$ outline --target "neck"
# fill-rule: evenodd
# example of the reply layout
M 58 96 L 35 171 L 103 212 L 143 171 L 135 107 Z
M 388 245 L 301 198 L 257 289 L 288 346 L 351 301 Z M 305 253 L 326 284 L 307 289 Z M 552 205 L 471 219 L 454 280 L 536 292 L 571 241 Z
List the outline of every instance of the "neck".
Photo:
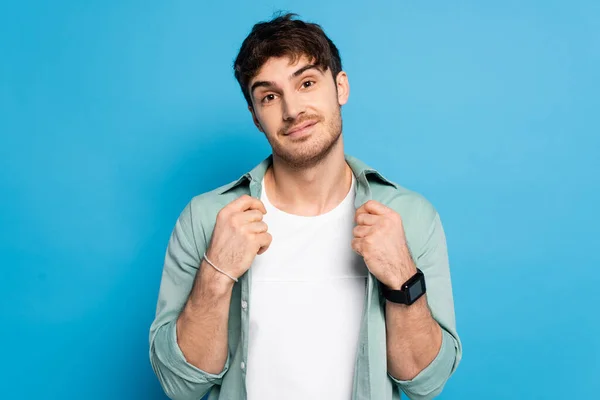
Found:
M 316 164 L 303 169 L 290 168 L 285 162 L 273 154 L 273 164 L 267 171 L 265 175 L 265 190 L 270 201 L 276 208 L 291 214 L 303 216 L 315 216 L 323 214 L 333 209 L 342 202 L 350 189 L 352 181 L 352 171 L 344 157 L 343 145 L 340 140 L 327 156 Z

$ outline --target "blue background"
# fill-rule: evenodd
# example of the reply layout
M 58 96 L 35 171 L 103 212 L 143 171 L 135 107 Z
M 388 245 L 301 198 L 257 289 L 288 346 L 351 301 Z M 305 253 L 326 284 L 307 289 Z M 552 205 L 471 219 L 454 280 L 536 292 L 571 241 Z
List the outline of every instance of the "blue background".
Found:
M 346 149 L 402 185 L 422 193 L 438 208 L 445 226 L 449 246 L 458 329 L 464 343 L 464 359 L 440 399 L 592 399 L 600 389 L 600 298 L 599 171 L 600 3 L 595 1 L 410 2 L 286 1 L 261 4 L 240 1 L 209 5 L 188 1 L 4 1 L 0 7 L 0 195 L 1 330 L 0 397 L 8 399 L 165 399 L 148 362 L 148 329 L 153 318 L 166 243 L 179 213 L 191 197 L 235 179 L 269 154 L 269 145 L 253 125 L 230 66 L 253 23 L 270 18 L 274 10 L 290 10 L 321 24 L 339 48 L 351 85 L 350 101 L 343 111 Z

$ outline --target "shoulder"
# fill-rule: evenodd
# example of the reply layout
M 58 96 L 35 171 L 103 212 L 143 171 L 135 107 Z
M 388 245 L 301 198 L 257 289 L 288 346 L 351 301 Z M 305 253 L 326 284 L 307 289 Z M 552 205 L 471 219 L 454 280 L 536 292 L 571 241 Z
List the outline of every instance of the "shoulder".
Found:
M 434 206 L 424 195 L 413 190 L 408 189 L 392 181 L 380 179 L 369 183 L 372 194 L 372 198 L 390 208 L 400 215 L 408 244 L 414 254 L 420 254 L 433 232 L 440 223 L 439 216 Z
M 384 176 L 381 172 L 357 158 L 348 154 L 345 156 L 348 163 L 352 168 L 355 174 L 361 181 L 364 185 L 362 178 L 366 179 L 372 199 L 381 203 L 393 209 L 405 217 L 411 218 L 416 215 L 419 215 L 421 219 L 431 220 L 436 214 L 434 207 L 423 195 L 407 188 L 395 182 Z
M 180 223 L 188 226 L 194 232 L 205 232 L 205 235 L 213 231 L 218 212 L 232 201 L 247 193 L 247 185 L 241 184 L 239 179 L 221 186 L 196 195 L 189 200 L 179 217 Z
M 414 219 L 426 222 L 431 222 L 438 212 L 433 205 L 423 194 L 407 188 L 382 176 L 379 172 L 375 177 L 369 179 L 369 184 L 373 199 L 383 204 L 397 212 L 405 219 Z
M 241 182 L 242 178 L 232 181 L 221 186 L 199 194 L 195 196 L 190 200 L 189 205 L 192 211 L 201 211 L 216 215 L 221 209 L 234 200 L 245 194 L 248 194 L 248 184 L 245 182 Z

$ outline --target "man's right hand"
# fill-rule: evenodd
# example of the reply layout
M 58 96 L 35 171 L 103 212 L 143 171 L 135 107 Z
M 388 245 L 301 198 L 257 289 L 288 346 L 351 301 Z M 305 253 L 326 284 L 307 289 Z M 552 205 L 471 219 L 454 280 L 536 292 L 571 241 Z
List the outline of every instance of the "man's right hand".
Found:
M 230 278 L 219 272 L 203 260 L 195 279 L 189 298 L 176 323 L 177 342 L 187 362 L 206 372 L 217 374 L 223 370 L 227 357 L 228 333 L 228 321 L 232 290 L 234 283 Z M 208 259 L 216 266 L 235 278 L 242 276 L 250 267 L 257 254 L 262 254 L 270 246 L 272 238 L 267 231 L 267 225 L 262 220 L 266 210 L 261 200 L 245 195 L 228 204 L 218 213 L 212 237 L 206 253 Z
M 265 252 L 271 244 L 272 236 L 267 232 L 268 226 L 263 220 L 263 215 L 267 213 L 262 201 L 248 195 L 244 195 L 226 205 L 218 214 L 212 237 L 206 253 L 209 260 L 218 267 L 237 279 L 244 274 L 250 267 L 255 257 Z

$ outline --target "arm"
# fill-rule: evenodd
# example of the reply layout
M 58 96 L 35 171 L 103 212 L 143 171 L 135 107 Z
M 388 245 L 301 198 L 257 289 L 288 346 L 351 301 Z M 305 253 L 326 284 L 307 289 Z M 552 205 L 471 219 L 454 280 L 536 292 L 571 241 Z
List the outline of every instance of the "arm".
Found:
M 193 228 L 192 207 L 193 201 L 185 208 L 178 220 L 170 240 L 165 261 L 156 315 L 150 334 L 150 358 L 152 366 L 165 392 L 170 398 L 179 400 L 200 399 L 215 385 L 220 385 L 229 365 L 228 338 L 228 323 L 233 281 L 203 262 L 199 269 L 201 255 L 208 246 L 207 257 L 235 277 L 240 277 L 249 269 L 255 256 L 267 250 L 272 239 L 267 226 L 262 220 L 266 211 L 261 201 L 245 194 L 228 204 L 218 213 L 211 237 L 210 245 L 206 246 L 204 231 L 196 236 Z
M 430 204 L 424 200 L 419 218 L 429 222 L 414 221 L 420 225 L 424 224 L 425 229 L 419 232 L 424 236 L 416 253 L 415 264 L 425 274 L 427 293 L 411 306 L 398 305 L 386 301 L 386 329 L 387 333 L 388 373 L 394 382 L 412 399 L 418 400 L 432 399 L 441 392 L 446 382 L 457 367 L 462 356 L 462 346 L 456 330 L 452 290 L 445 237 L 439 216 Z
M 433 319 L 426 303 L 426 294 L 410 306 L 386 301 L 386 327 L 388 371 L 395 379 L 409 380 L 413 379 L 433 361 L 439 352 L 442 342 L 442 331 L 438 323 Z
M 196 277 L 192 291 L 184 308 L 177 321 L 176 326 L 178 344 L 184 356 L 188 362 L 200 369 L 212 374 L 217 374 L 224 369 L 227 358 L 227 340 L 229 309 L 233 285 L 233 281 L 229 278 L 215 270 L 204 261 Z
M 201 249 L 196 248 L 192 226 L 191 202 L 181 214 L 176 224 L 170 239 L 166 254 L 155 319 L 150 327 L 150 363 L 165 393 L 172 399 L 200 399 L 216 384 L 220 384 L 228 367 L 227 336 L 227 325 L 231 288 L 220 284 L 220 280 L 207 268 L 202 266 L 199 271 Z

